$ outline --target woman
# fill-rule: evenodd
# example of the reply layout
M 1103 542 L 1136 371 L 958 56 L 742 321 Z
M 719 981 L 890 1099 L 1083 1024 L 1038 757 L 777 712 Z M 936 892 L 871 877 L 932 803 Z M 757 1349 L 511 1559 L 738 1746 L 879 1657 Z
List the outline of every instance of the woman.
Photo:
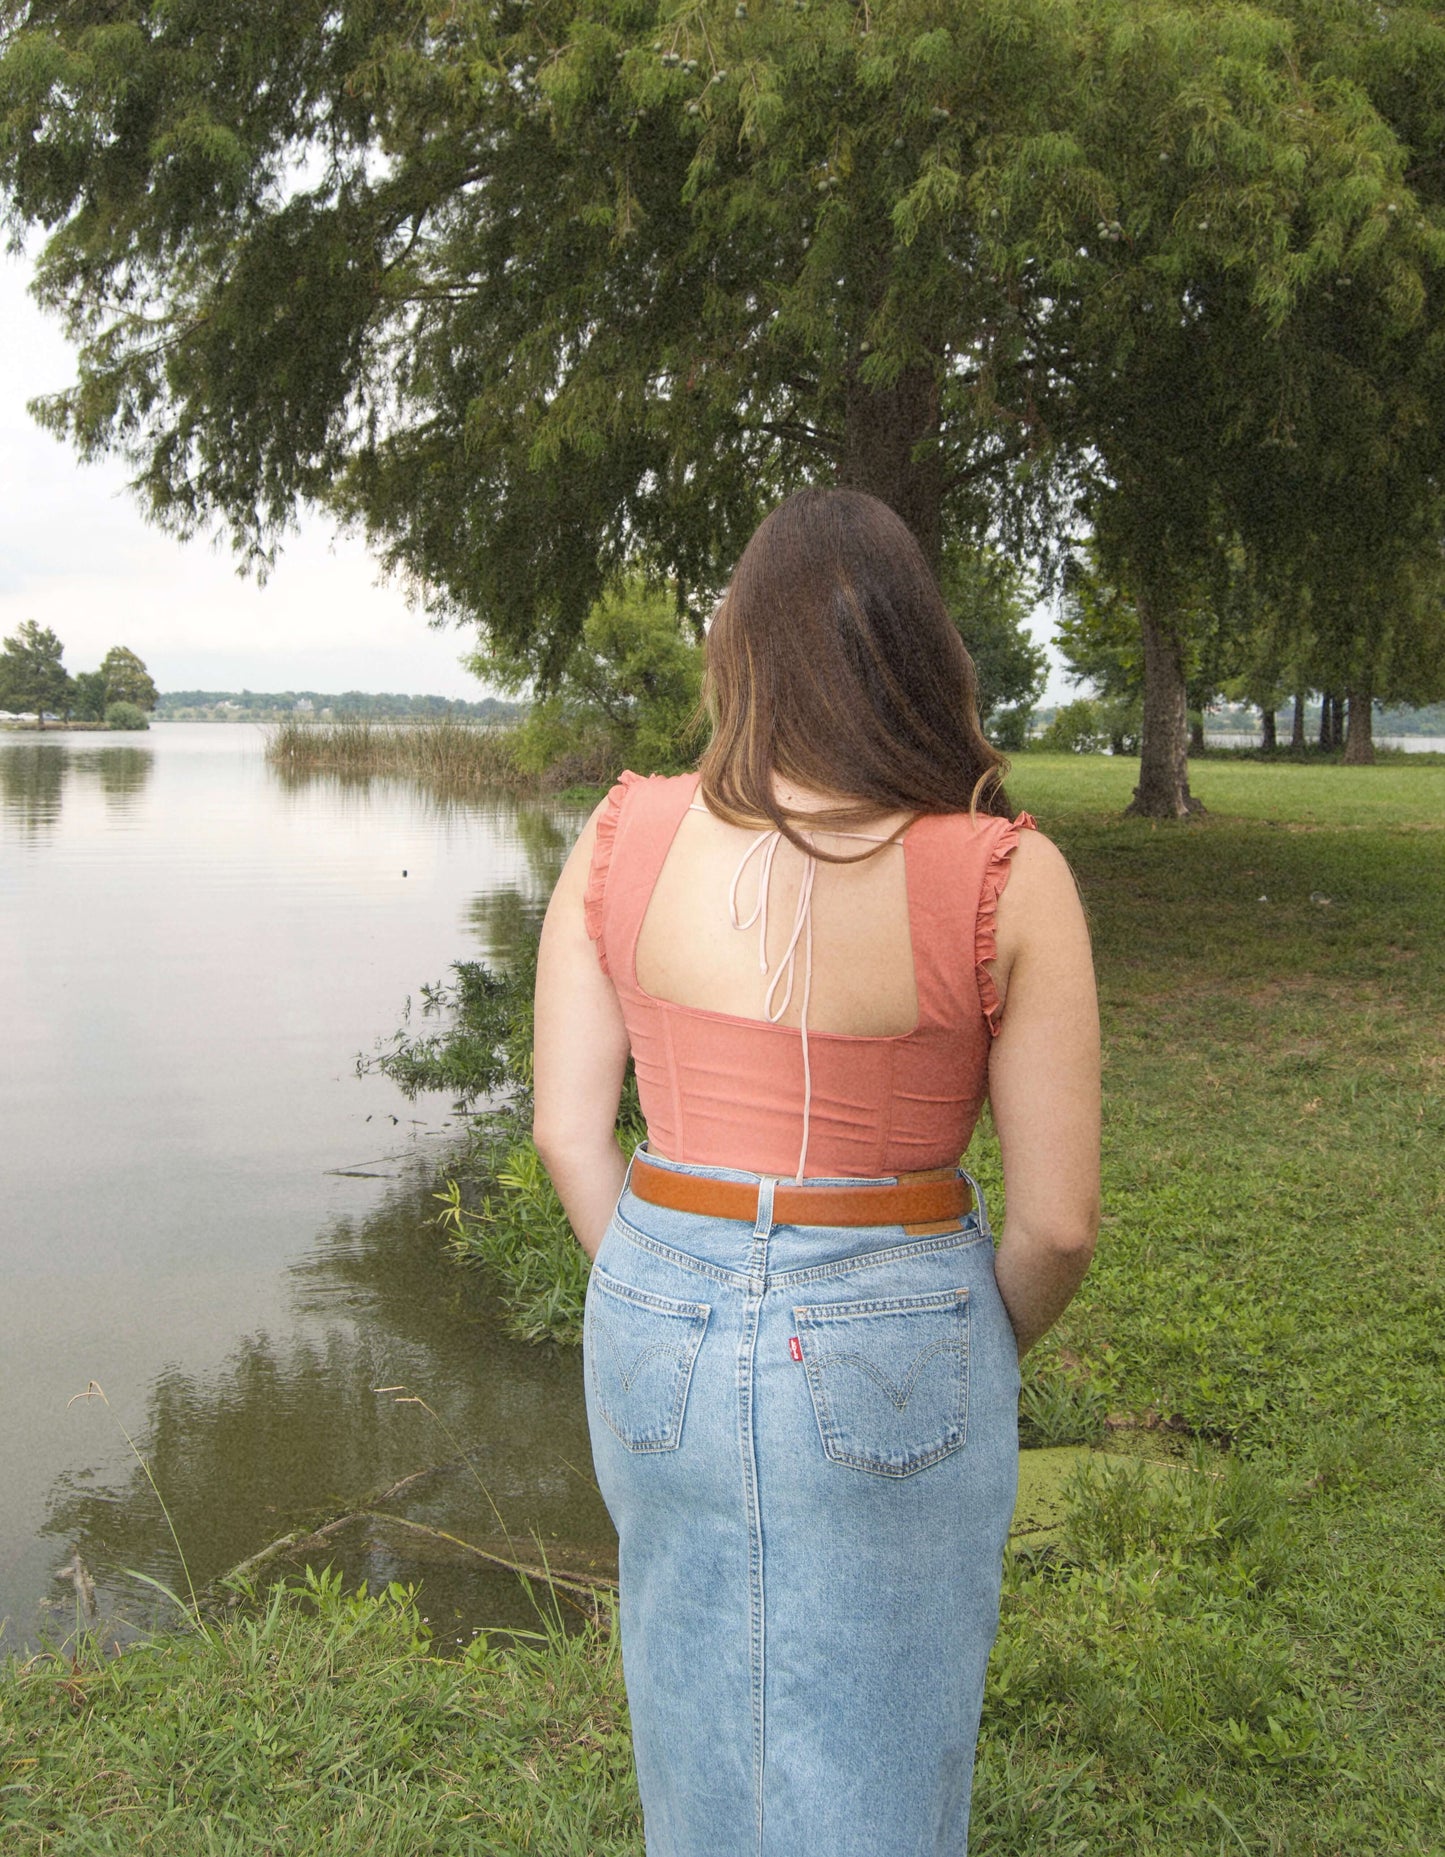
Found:
M 1088 933 L 1067 865 L 1024 815 L 1010 822 L 996 756 L 978 729 L 972 667 L 914 539 L 884 504 L 857 492 L 815 490 L 792 496 L 765 520 L 747 547 L 708 634 L 706 695 L 715 730 L 696 775 L 622 779 L 585 828 L 549 905 L 537 974 L 535 1139 L 577 1235 L 592 1260 L 584 1354 L 594 1463 L 619 1535 L 623 1658 L 650 1857 L 889 1857 L 965 1852 L 976 1731 L 1016 1482 L 1018 1360 L 1062 1312 L 1087 1268 L 1098 1219 L 1098 1046 Z M 996 1253 L 978 1187 L 956 1169 L 987 1093 L 1002 1147 L 1007 1213 Z M 629 1168 L 612 1134 L 629 1049 L 634 1056 L 649 1139 Z

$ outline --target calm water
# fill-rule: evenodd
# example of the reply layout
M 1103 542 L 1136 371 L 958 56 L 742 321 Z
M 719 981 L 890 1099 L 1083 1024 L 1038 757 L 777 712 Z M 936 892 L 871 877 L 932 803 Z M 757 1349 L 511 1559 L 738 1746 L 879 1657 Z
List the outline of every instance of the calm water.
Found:
M 399 1477 L 437 1464 L 397 1512 L 495 1547 L 503 1524 L 530 1558 L 532 1533 L 565 1559 L 606 1563 L 611 1533 L 591 1480 L 576 1354 L 506 1340 L 480 1285 L 443 1256 L 427 1195 L 460 1126 L 442 1097 L 411 1105 L 381 1076 L 356 1077 L 355 1057 L 397 1027 L 405 1000 L 459 959 L 495 953 L 544 899 L 580 816 L 432 799 L 403 783 L 285 782 L 265 766 L 259 729 L 170 724 L 120 746 L 112 734 L 0 737 L 0 1404 L 0 1616 L 10 1648 L 76 1624 L 75 1554 L 96 1581 L 98 1618 L 119 1630 L 151 1609 L 143 1572 L 177 1587 L 183 1578 L 161 1510 L 119 1432 L 120 1420 L 148 1457 L 198 1585 L 285 1533 L 345 1513 Z M 357 1579 L 423 1578 L 424 1608 L 443 1629 L 517 1620 L 516 1584 L 420 1556 L 418 1542 L 383 1523 L 363 1523 L 333 1539 L 324 1552 Z M 426 1400 L 441 1420 L 372 1389 L 399 1384 Z M 111 1402 L 70 1401 L 94 1380 Z M 476 1477 L 455 1468 L 464 1447 Z
M 1376 734 L 1374 738 L 1375 747 L 1419 753 L 1445 753 L 1445 737 L 1421 735 L 1397 736 Z M 1259 733 L 1235 733 L 1211 730 L 1206 731 L 1206 742 L 1208 746 L 1224 748 L 1253 748 L 1261 745 Z M 1289 738 L 1288 723 L 1280 723 L 1279 734 L 1281 745 L 1287 745 Z M 1308 739 L 1315 739 L 1313 731 Z

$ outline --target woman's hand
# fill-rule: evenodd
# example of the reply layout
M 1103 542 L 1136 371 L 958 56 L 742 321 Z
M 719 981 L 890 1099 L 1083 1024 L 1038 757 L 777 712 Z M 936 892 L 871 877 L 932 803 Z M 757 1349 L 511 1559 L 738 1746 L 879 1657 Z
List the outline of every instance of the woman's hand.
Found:
M 589 1259 L 597 1255 L 621 1189 L 627 1165 L 615 1139 L 615 1124 L 629 1048 L 619 1002 L 585 927 L 583 900 L 595 844 L 598 807 L 566 862 L 546 913 L 539 950 L 535 1005 L 533 1138 L 573 1228 Z
M 1097 1003 L 1087 924 L 1071 870 L 1052 842 L 1027 830 L 1020 837 L 998 906 L 996 980 L 1006 999 L 1002 1027 L 989 1056 L 989 1094 L 1004 1165 L 1005 1220 L 996 1258 L 996 1278 L 1023 1356 L 1054 1323 L 1075 1294 L 1092 1257 L 1099 1219 L 1100 1067 Z

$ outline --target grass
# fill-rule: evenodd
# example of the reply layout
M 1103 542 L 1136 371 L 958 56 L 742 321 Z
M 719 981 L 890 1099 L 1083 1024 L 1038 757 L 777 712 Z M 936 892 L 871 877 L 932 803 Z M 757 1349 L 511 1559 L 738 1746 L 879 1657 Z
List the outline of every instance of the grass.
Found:
M 540 790 L 538 778 L 519 769 L 513 752 L 510 731 L 446 718 L 420 723 L 378 723 L 362 717 L 328 722 L 284 720 L 268 730 L 266 759 L 282 773 L 297 776 L 325 773 L 360 778 L 379 775 L 401 776 L 447 792 L 534 794 Z
M 1097 1261 L 1077 1301 L 1030 1362 L 1023 1426 L 1031 1444 L 1105 1440 L 1068 1487 L 1060 1525 L 1020 1539 L 1009 1559 L 975 1787 L 973 1857 L 1368 1857 L 1438 1857 L 1445 1848 L 1445 1568 L 1445 1320 L 1445 768 L 1396 763 L 1364 770 L 1207 759 L 1190 770 L 1208 815 L 1168 828 L 1117 817 L 1133 779 L 1129 765 L 1027 754 L 1009 784 L 1073 860 L 1092 916 L 1106 1034 L 1105 1222 Z M 312 1594 L 225 1619 L 213 1642 L 168 1639 L 149 1653 L 36 1665 L 0 1694 L 0 1842 L 18 1851 L 437 1850 L 640 1853 L 613 1642 L 606 1624 L 510 1652 L 486 1647 L 451 1665 L 433 1660 L 403 1597 L 366 1604 Z M 998 1153 L 985 1129 L 969 1154 L 998 1209 Z
M 976 1783 L 975 1853 L 1438 1853 L 1445 1849 L 1445 1659 L 1445 1433 L 1440 1396 L 1445 1347 L 1445 769 L 1394 764 L 1365 770 L 1206 762 L 1190 769 L 1208 816 L 1168 829 L 1116 818 L 1133 773 L 1108 761 L 1021 757 L 1010 789 L 1071 856 L 1091 912 L 1106 1033 L 1105 1219 L 1098 1258 L 1081 1296 L 1032 1362 L 1034 1421 L 1103 1404 L 1116 1447 L 1137 1438 L 1210 1441 L 1217 1449 L 1172 1480 L 1109 1476 L 1108 1460 L 1080 1483 L 1060 1542 L 1010 1559 Z M 997 1187 L 997 1152 L 985 1133 L 970 1160 Z
M 634 1857 L 637 1814 L 615 1637 L 606 1627 L 571 1635 L 543 1611 L 535 1642 L 499 1649 L 478 1637 L 458 1659 L 436 1657 L 413 1594 L 397 1586 L 373 1598 L 345 1595 L 332 1577 L 312 1574 L 301 1588 L 275 1588 L 258 1606 L 238 1608 L 208 1636 L 173 1636 L 108 1659 L 94 1646 L 34 1660 L 0 1693 L 0 1845 L 9 1853 L 157 1853 L 157 1857 L 248 1857 L 325 1851 L 403 1857 L 420 1853 L 545 1853 L 547 1857 Z

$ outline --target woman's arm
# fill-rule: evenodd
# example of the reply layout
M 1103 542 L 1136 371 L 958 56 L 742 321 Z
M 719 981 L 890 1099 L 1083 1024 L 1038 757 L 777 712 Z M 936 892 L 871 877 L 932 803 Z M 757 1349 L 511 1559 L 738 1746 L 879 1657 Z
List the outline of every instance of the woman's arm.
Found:
M 1097 1003 L 1087 925 L 1072 874 L 1055 845 L 1032 831 L 1021 834 L 998 906 L 996 978 L 1007 999 L 1001 1028 L 989 1058 L 989 1094 L 1002 1152 L 1005 1200 L 1004 1227 L 996 1258 L 996 1278 L 1023 1355 L 1052 1326 L 1074 1295 L 1092 1258 L 1099 1217 L 1100 1067 Z
M 540 941 L 535 1002 L 533 1139 L 575 1233 L 590 1259 L 597 1254 L 621 1189 L 627 1165 L 615 1138 L 615 1124 L 629 1048 L 618 999 L 585 926 L 583 900 L 595 844 L 597 813 L 593 814 L 568 859 L 549 904 Z

